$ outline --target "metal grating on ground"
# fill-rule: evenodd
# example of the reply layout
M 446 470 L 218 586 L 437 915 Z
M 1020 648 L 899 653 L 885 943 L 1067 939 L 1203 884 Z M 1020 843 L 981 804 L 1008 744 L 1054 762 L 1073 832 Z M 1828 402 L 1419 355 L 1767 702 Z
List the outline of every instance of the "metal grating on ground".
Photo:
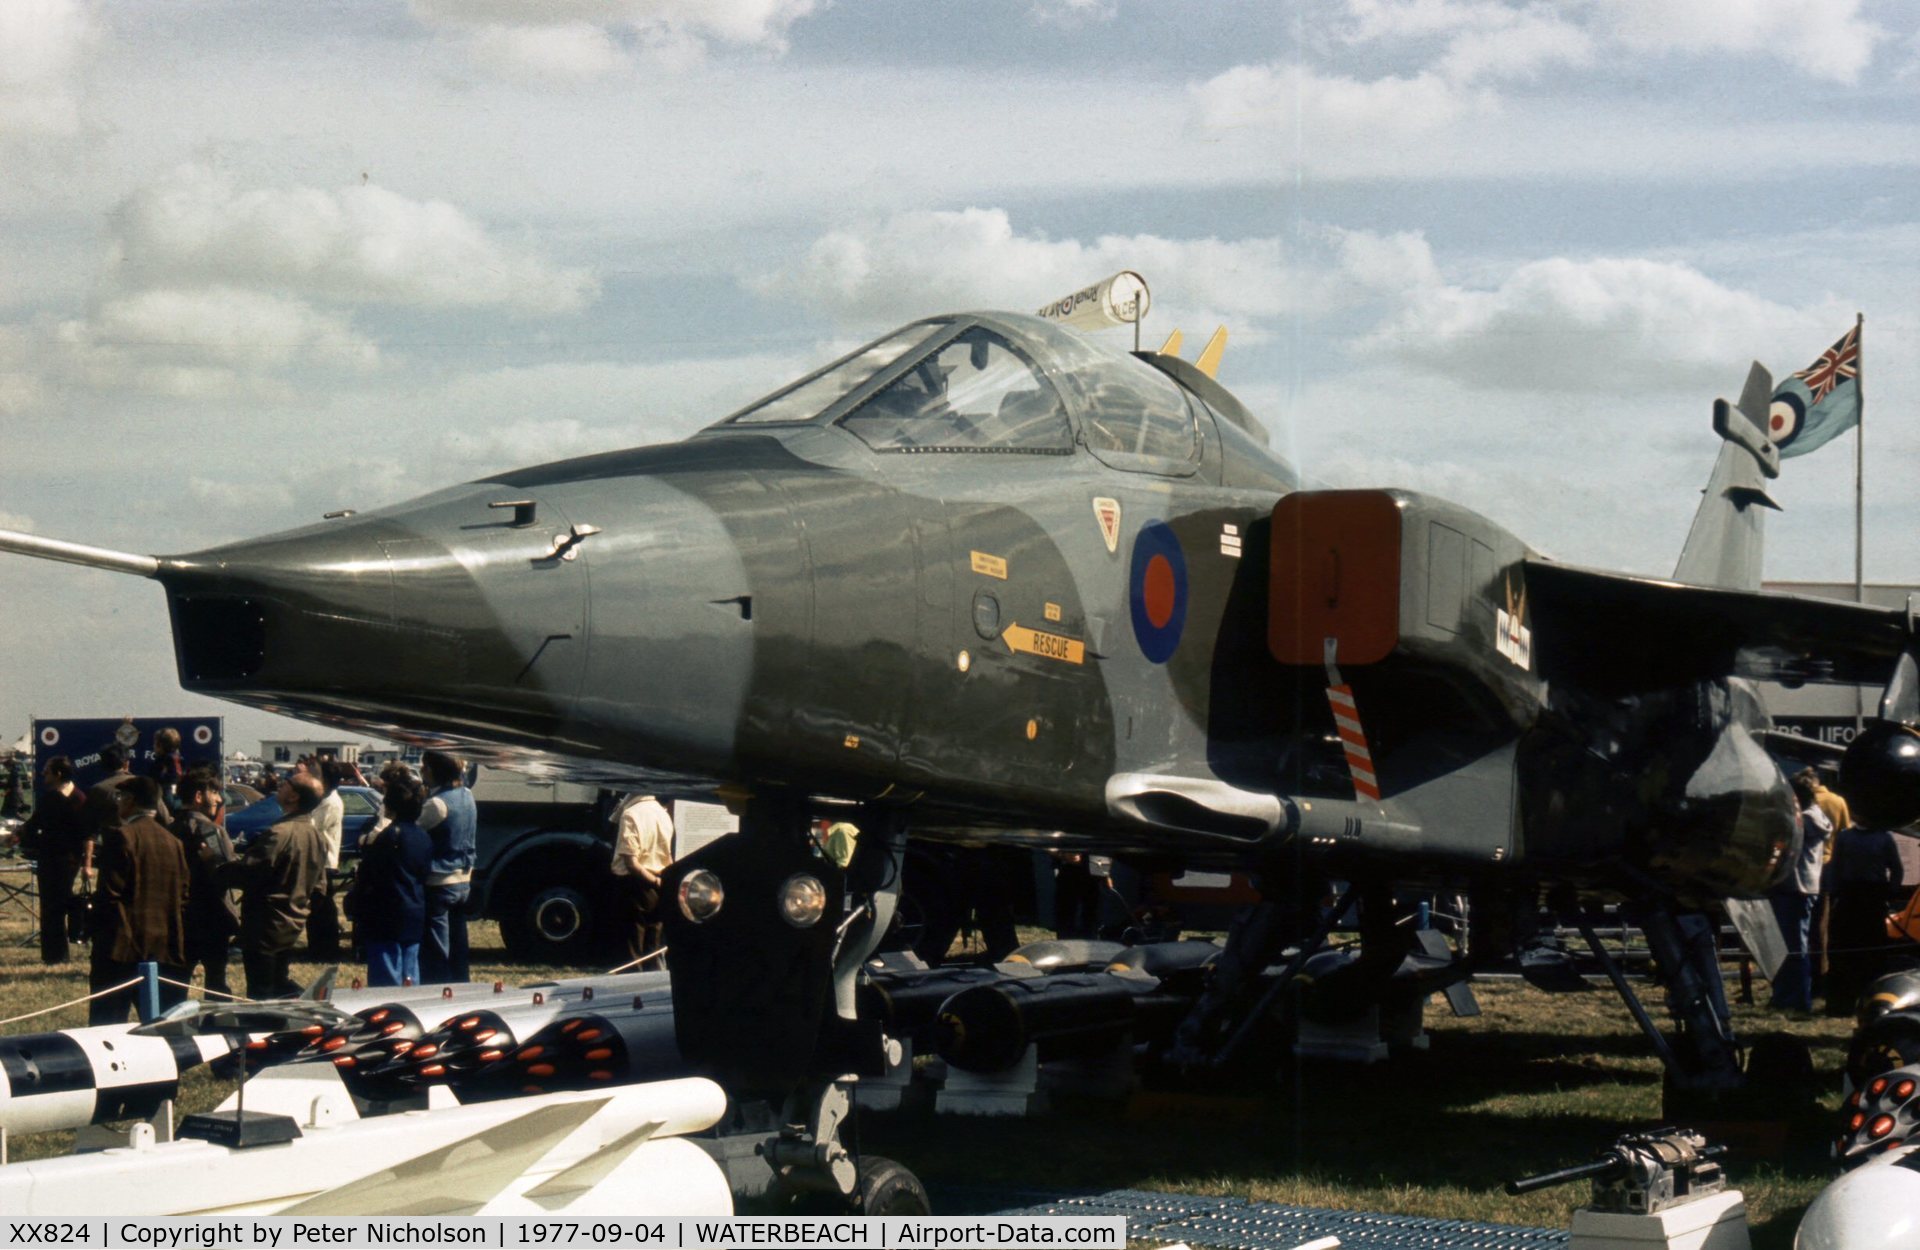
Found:
M 1036 1193 L 1008 1194 L 1005 1198 L 1025 1205 L 1002 1207 L 1001 1214 L 1123 1215 L 1128 1218 L 1129 1237 L 1163 1241 L 1183 1241 L 1220 1250 L 1284 1250 L 1328 1236 L 1339 1236 L 1343 1250 L 1563 1250 L 1571 1238 L 1566 1230 L 1419 1217 L 1317 1209 L 1228 1198 L 1210 1198 L 1132 1190 L 1118 1190 L 1099 1193 L 1043 1197 Z

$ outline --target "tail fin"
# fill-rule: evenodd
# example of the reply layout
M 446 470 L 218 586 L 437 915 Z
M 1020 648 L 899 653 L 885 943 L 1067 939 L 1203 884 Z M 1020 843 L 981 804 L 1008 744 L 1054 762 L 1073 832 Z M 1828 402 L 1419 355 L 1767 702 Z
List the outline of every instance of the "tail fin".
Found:
M 1714 428 L 1724 441 L 1674 574 L 1674 580 L 1697 585 L 1756 591 L 1761 586 L 1764 545 L 1764 508 L 1780 509 L 1765 491 L 1766 480 L 1779 476 L 1780 455 L 1765 433 L 1773 385 L 1769 371 L 1755 361 L 1737 406 L 1716 399 L 1714 409 Z

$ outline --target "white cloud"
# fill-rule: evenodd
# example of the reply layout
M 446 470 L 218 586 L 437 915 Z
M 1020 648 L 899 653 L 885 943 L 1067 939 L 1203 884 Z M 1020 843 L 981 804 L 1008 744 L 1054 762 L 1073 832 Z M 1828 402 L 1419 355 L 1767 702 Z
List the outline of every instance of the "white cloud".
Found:
M 239 189 L 222 173 L 202 165 L 187 165 L 130 196 L 113 214 L 115 280 L 129 286 L 218 284 L 294 291 L 324 299 L 437 307 L 498 306 L 524 313 L 574 312 L 597 295 L 597 282 L 583 269 L 559 268 L 490 238 L 485 229 L 448 202 L 412 200 L 377 186 L 364 185 L 329 191 L 311 187 Z
M 762 294 L 792 299 L 847 323 L 869 326 L 903 321 L 935 311 L 975 308 L 1029 309 L 1125 267 L 1142 271 L 1154 293 L 1154 319 L 1166 312 L 1188 320 L 1211 314 L 1240 320 L 1277 315 L 1297 297 L 1276 238 L 1172 240 L 1148 235 L 1106 235 L 1090 243 L 1018 234 L 1004 209 L 972 209 L 902 213 L 874 223 L 832 231 L 815 241 L 798 262 L 753 283 Z
M 1593 38 L 1567 16 L 1567 8 L 1542 4 L 1513 5 L 1491 0 L 1347 0 L 1347 21 L 1340 36 L 1351 44 L 1378 41 L 1441 41 L 1443 49 L 1433 69 L 1454 83 L 1486 78 L 1526 78 L 1551 64 L 1585 64 L 1593 57 Z
M 9 0 L 0 6 L 0 135 L 69 135 L 81 127 L 75 75 L 98 38 L 98 24 L 90 6 L 79 0 Z
M 1382 235 L 1356 230 L 1335 229 L 1331 233 L 1337 245 L 1341 269 L 1356 282 L 1373 290 L 1404 293 L 1437 285 L 1440 280 L 1430 246 L 1422 233 L 1410 232 Z
M 1738 362 L 1776 352 L 1788 358 L 1798 343 L 1817 342 L 1826 318 L 1791 309 L 1747 292 L 1731 289 L 1684 265 L 1636 259 L 1573 260 L 1558 258 L 1524 264 L 1491 291 L 1442 286 L 1416 290 L 1404 309 L 1360 345 L 1363 352 L 1392 358 L 1482 389 L 1635 393 L 1668 386 L 1724 386 Z
M 1504 11 L 1506 18 L 1480 29 L 1466 31 L 1454 37 L 1435 68 L 1446 78 L 1461 82 L 1485 79 L 1525 79 L 1553 65 L 1584 66 L 1594 59 L 1595 41 L 1586 31 L 1560 17 L 1534 9 Z
M 45 357 L 40 335 L 25 326 L 0 325 L 0 417 L 14 421 L 39 408 L 45 399 L 44 371 Z
M 668 65 L 696 62 L 715 46 L 784 53 L 788 28 L 814 11 L 818 0 L 551 0 L 536 7 L 519 0 L 412 0 L 411 11 L 424 24 L 463 35 L 477 63 L 506 77 L 586 80 L 608 76 L 632 66 L 629 48 Z
M 1595 0 L 1588 6 L 1501 3 L 1497 0 L 1346 0 L 1346 20 L 1332 29 L 1332 41 L 1352 46 L 1384 45 L 1401 69 L 1368 79 L 1276 62 L 1237 65 L 1189 89 L 1193 122 L 1206 135 L 1249 129 L 1297 144 L 1303 162 L 1326 164 L 1354 143 L 1377 147 L 1455 129 L 1464 121 L 1500 112 L 1504 84 L 1537 78 L 1548 69 L 1612 66 L 1625 57 L 1653 54 L 1767 56 L 1813 77 L 1856 82 L 1887 33 L 1859 16 L 1859 0 Z
M 1342 35 L 1351 42 L 1440 40 L 1444 47 L 1434 69 L 1453 80 L 1527 76 L 1550 64 L 1586 65 L 1609 47 L 1631 53 L 1700 56 L 1722 53 L 1773 57 L 1808 75 L 1850 83 L 1857 81 L 1886 32 L 1860 15 L 1860 0 L 1592 0 L 1588 5 L 1508 4 L 1492 0 L 1346 0 L 1348 22 Z
M 1031 11 L 1034 20 L 1043 24 L 1072 28 L 1086 23 L 1111 21 L 1117 14 L 1118 6 L 1117 0 L 1033 0 Z
M 35 532 L 36 528 L 32 518 L 22 513 L 0 510 L 0 529 L 4 529 L 22 532 Z
M 377 345 L 354 331 L 346 319 L 317 310 L 301 302 L 252 291 L 212 288 L 143 290 L 108 299 L 92 316 L 16 332 L 36 336 L 37 375 L 51 385 L 195 398 L 237 395 L 267 397 L 283 393 L 277 374 L 316 365 L 352 371 L 368 371 L 380 362 Z
M 1887 32 L 1860 15 L 1860 0 L 1596 0 L 1595 23 L 1622 46 L 1636 53 L 1703 55 L 1713 53 L 1769 56 L 1813 76 L 1850 84 L 1858 81 Z
M 411 398 L 405 405 L 429 424 L 445 428 L 439 444 L 462 473 L 486 471 L 685 437 L 834 356 L 824 347 L 818 351 L 688 359 L 656 364 L 593 362 L 508 367 L 467 373 Z
M 583 82 L 605 77 L 627 66 L 630 61 L 605 29 L 582 21 L 541 27 L 489 25 L 474 31 L 468 47 L 476 62 L 504 78 L 535 82 Z
M 1321 74 L 1308 68 L 1277 65 L 1239 65 L 1189 89 L 1195 121 L 1203 132 L 1224 132 L 1248 127 L 1299 135 L 1307 149 L 1420 135 L 1450 126 L 1468 112 L 1489 107 L 1492 97 L 1429 72 L 1410 77 L 1389 76 L 1367 81 Z

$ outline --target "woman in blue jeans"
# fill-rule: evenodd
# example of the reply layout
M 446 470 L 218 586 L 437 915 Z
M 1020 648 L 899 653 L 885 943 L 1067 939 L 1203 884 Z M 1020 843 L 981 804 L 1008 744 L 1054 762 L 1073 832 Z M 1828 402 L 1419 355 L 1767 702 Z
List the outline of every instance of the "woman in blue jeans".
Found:
M 1776 1009 L 1806 1012 L 1812 1011 L 1812 982 L 1809 955 L 1810 924 L 1814 902 L 1820 891 L 1823 851 L 1833 827 L 1818 805 L 1813 776 L 1809 770 L 1792 777 L 1791 784 L 1800 812 L 1802 835 L 1799 851 L 1790 872 L 1769 898 L 1781 930 L 1786 956 L 1775 976 L 1770 1006 Z
M 431 858 L 431 839 L 418 823 L 425 799 L 424 791 L 409 775 L 388 777 L 384 800 L 385 824 L 364 836 L 352 899 L 357 938 L 367 953 L 369 987 L 420 984 L 420 950 L 426 924 L 426 882 Z

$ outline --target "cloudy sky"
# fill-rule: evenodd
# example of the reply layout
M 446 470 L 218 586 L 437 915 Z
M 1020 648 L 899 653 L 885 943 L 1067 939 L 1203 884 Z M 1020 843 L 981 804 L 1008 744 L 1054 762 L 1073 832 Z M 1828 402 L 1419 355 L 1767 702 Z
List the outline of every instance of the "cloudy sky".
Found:
M 1424 488 L 1478 508 L 1560 559 L 1669 573 L 1712 456 L 1711 399 L 1736 394 L 1751 358 L 1790 373 L 1866 313 L 1869 579 L 1920 580 L 1920 41 L 1911 7 L 1889 0 L 1314 0 L 1201 6 L 1122 0 L 358 0 L 265 6 L 247 0 L 6 0 L 0 27 L 0 525 L 144 553 L 180 551 L 378 505 L 518 463 L 681 437 L 849 342 L 935 310 L 1032 307 L 1125 265 L 1144 272 L 1156 293 L 1147 337 L 1232 328 L 1222 379 L 1264 416 L 1281 451 L 1320 481 Z M 29 716 L 204 710 L 176 688 L 160 590 L 133 579 L 0 557 L 0 734 L 10 741 Z M 1851 440 L 1789 463 L 1770 540 L 1770 577 L 1851 577 Z M 236 746 L 291 724 L 224 706 Z

